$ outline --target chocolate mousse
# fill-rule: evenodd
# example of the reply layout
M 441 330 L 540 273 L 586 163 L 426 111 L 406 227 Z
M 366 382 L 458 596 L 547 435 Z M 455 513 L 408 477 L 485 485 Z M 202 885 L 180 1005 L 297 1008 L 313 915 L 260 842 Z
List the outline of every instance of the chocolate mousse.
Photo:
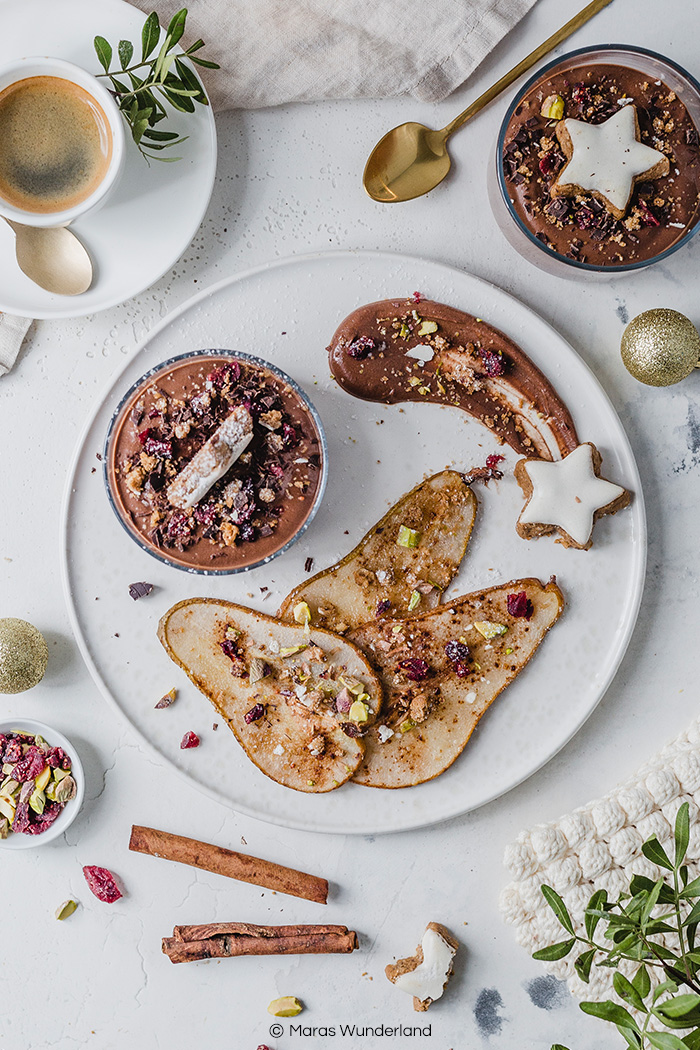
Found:
M 568 259 L 601 267 L 620 266 L 649 261 L 679 242 L 700 218 L 700 156 L 698 131 L 683 102 L 666 84 L 635 69 L 616 64 L 580 64 L 544 77 L 534 84 L 516 106 L 505 133 L 502 161 L 506 190 L 518 218 L 546 248 Z M 648 160 L 629 172 L 630 181 L 623 186 L 622 168 L 615 175 L 611 131 L 624 123 L 633 129 L 631 147 L 647 154 Z M 617 191 L 624 189 L 621 205 L 600 189 L 603 168 L 611 182 L 617 180 Z M 623 161 L 630 151 L 620 133 L 618 143 Z M 579 184 L 573 172 L 588 171 L 586 185 Z M 608 125 L 607 139 L 589 129 Z
M 105 461 L 107 486 L 114 507 L 124 527 L 146 550 L 179 567 L 193 571 L 230 572 L 256 565 L 278 553 L 306 524 L 319 501 L 324 473 L 320 430 L 304 398 L 279 374 L 250 358 L 225 351 L 201 351 L 168 362 L 142 379 L 119 408 L 108 437 Z
M 354 311 L 341 323 L 328 348 L 331 372 L 341 387 L 357 398 L 391 404 L 409 401 L 426 401 L 457 407 L 471 415 L 520 454 L 535 455 L 545 459 L 559 459 L 578 445 L 574 424 L 567 407 L 545 376 L 513 341 L 483 320 L 415 294 L 411 299 L 377 301 Z

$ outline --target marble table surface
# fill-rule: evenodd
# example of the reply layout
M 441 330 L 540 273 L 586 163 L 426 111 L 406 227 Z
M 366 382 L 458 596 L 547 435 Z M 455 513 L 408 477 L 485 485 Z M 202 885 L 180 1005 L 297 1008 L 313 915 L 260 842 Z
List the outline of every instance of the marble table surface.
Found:
M 65 837 L 40 849 L 1 854 L 0 1050 L 187 1048 L 313 1050 L 328 1046 L 433 1050 L 547 1050 L 554 1041 L 578 1050 L 604 1050 L 622 1045 L 617 1032 L 582 1014 L 566 990 L 520 949 L 497 913 L 504 847 L 525 825 L 553 818 L 609 789 L 696 715 L 698 563 L 697 522 L 700 421 L 697 375 L 673 389 L 644 389 L 624 371 L 618 353 L 624 321 L 650 306 L 673 307 L 700 323 L 697 290 L 700 237 L 666 263 L 629 278 L 578 286 L 531 268 L 504 242 L 487 207 L 485 175 L 506 99 L 499 100 L 453 141 L 454 175 L 428 198 L 391 208 L 374 204 L 362 193 L 360 175 L 366 154 L 382 131 L 408 118 L 439 126 L 581 6 L 580 0 L 543 0 L 485 63 L 469 85 L 438 106 L 408 100 L 335 102 L 219 116 L 220 156 L 215 192 L 202 226 L 188 252 L 156 286 L 117 308 L 79 320 L 36 323 L 13 372 L 0 381 L 0 615 L 25 617 L 45 632 L 51 652 L 46 681 L 27 695 L 0 698 L 0 717 L 19 714 L 53 723 L 75 741 L 87 769 L 87 796 L 83 810 Z M 591 720 L 556 758 L 516 790 L 466 817 L 426 830 L 387 837 L 347 838 L 290 831 L 246 819 L 208 799 L 148 755 L 98 696 L 71 638 L 59 576 L 58 521 L 65 471 L 81 425 L 108 378 L 149 328 L 192 293 L 226 275 L 278 257 L 328 248 L 378 248 L 440 259 L 492 281 L 526 302 L 560 330 L 597 374 L 623 420 L 639 461 L 649 520 L 648 580 L 638 625 L 618 674 Z M 160 952 L 160 939 L 174 924 L 217 919 L 259 922 L 343 922 L 360 931 L 362 950 L 349 957 L 241 959 L 173 967 Z M 318 906 L 127 852 L 131 822 L 163 826 L 326 875 L 333 885 L 331 902 L 321 918 Z M 614 40 L 655 48 L 699 74 L 700 6 L 674 0 L 660 6 L 652 0 L 617 0 L 575 37 L 575 46 Z M 427 920 L 444 921 L 466 945 L 449 990 L 427 1015 L 413 1015 L 409 999 L 384 980 L 383 967 L 397 955 L 410 954 Z M 303 1023 L 317 1034 L 269 1036 L 268 1001 L 291 993 L 306 1002 Z M 117 904 L 106 907 L 90 895 L 81 877 L 82 864 L 103 864 L 119 873 L 128 892 Z M 430 1035 L 398 1037 L 341 1036 L 339 1026 L 413 1025 L 431 1024 Z M 70 895 L 82 903 L 70 921 L 56 923 L 53 910 Z

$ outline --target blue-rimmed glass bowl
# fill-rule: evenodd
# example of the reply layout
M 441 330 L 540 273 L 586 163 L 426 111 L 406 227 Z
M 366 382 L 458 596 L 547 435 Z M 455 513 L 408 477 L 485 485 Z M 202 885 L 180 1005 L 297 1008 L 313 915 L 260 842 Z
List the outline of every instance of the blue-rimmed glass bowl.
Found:
M 120 524 L 140 548 L 162 563 L 190 573 L 209 576 L 231 575 L 251 570 L 267 563 L 284 553 L 303 535 L 318 511 L 326 489 L 328 466 L 328 446 L 320 416 L 303 389 L 286 373 L 271 363 L 253 355 L 238 351 L 221 349 L 204 349 L 176 356 L 156 365 L 132 385 L 121 400 L 112 417 L 106 438 L 103 459 L 105 485 L 110 503 Z M 256 541 L 244 543 L 238 549 L 243 553 L 239 564 L 205 567 L 191 562 L 177 549 L 158 547 L 149 541 L 134 524 L 116 486 L 112 484 L 118 440 L 122 425 L 141 391 L 156 383 L 159 378 L 190 360 L 194 361 L 211 359 L 212 366 L 234 361 L 267 372 L 289 388 L 296 397 L 313 430 L 320 456 L 320 473 L 315 493 L 293 533 L 287 535 L 280 529 L 278 546 L 261 556 L 256 556 Z
M 488 183 L 489 197 L 494 216 L 503 234 L 513 247 L 528 261 L 554 275 L 576 279 L 604 278 L 631 273 L 663 260 L 685 245 L 700 230 L 700 208 L 689 226 L 674 243 L 654 256 L 627 263 L 607 265 L 579 261 L 561 254 L 538 239 L 518 214 L 511 199 L 503 167 L 504 146 L 508 127 L 517 108 L 535 85 L 567 70 L 599 64 L 622 66 L 639 72 L 654 82 L 660 80 L 679 97 L 696 127 L 700 129 L 700 83 L 683 68 L 666 57 L 649 50 L 621 44 L 609 44 L 575 50 L 551 61 L 530 78 L 515 96 L 504 117 L 497 140 L 494 178 L 489 172 Z

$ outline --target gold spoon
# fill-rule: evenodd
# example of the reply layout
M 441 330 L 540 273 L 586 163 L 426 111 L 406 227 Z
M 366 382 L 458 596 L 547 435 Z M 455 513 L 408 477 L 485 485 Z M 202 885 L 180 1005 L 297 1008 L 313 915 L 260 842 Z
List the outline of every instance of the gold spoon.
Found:
M 450 169 L 451 161 L 446 146 L 448 138 L 552 50 L 613 0 L 593 0 L 587 6 L 501 78 L 443 129 L 434 130 L 416 122 L 405 123 L 392 129 L 378 142 L 367 161 L 363 176 L 363 184 L 370 197 L 381 203 L 391 203 L 410 200 L 429 192 L 443 180 Z
M 16 256 L 19 267 L 33 282 L 49 292 L 60 295 L 77 295 L 87 291 L 93 280 L 93 268 L 88 252 L 80 240 L 67 227 L 39 228 L 27 226 L 5 218 L 9 226 L 13 229 L 16 239 Z

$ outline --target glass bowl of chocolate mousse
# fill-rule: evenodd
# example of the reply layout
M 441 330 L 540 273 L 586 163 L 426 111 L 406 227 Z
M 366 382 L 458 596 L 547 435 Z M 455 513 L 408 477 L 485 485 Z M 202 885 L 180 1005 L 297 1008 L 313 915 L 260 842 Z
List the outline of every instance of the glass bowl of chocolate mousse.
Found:
M 658 262 L 683 246 L 700 227 L 700 85 L 689 73 L 670 60 L 649 50 L 614 44 L 575 50 L 545 65 L 524 85 L 509 107 L 500 129 L 496 151 L 495 178 L 489 177 L 489 196 L 496 220 L 507 239 L 529 262 L 561 277 L 622 275 Z
M 108 497 L 117 517 L 129 536 L 145 551 L 162 562 L 188 572 L 207 575 L 234 574 L 260 566 L 286 551 L 306 531 L 322 500 L 327 478 L 327 443 L 319 415 L 305 393 L 292 378 L 268 362 L 243 352 L 223 350 L 201 350 L 175 357 L 153 368 L 130 388 L 113 414 L 105 445 L 104 470 Z

